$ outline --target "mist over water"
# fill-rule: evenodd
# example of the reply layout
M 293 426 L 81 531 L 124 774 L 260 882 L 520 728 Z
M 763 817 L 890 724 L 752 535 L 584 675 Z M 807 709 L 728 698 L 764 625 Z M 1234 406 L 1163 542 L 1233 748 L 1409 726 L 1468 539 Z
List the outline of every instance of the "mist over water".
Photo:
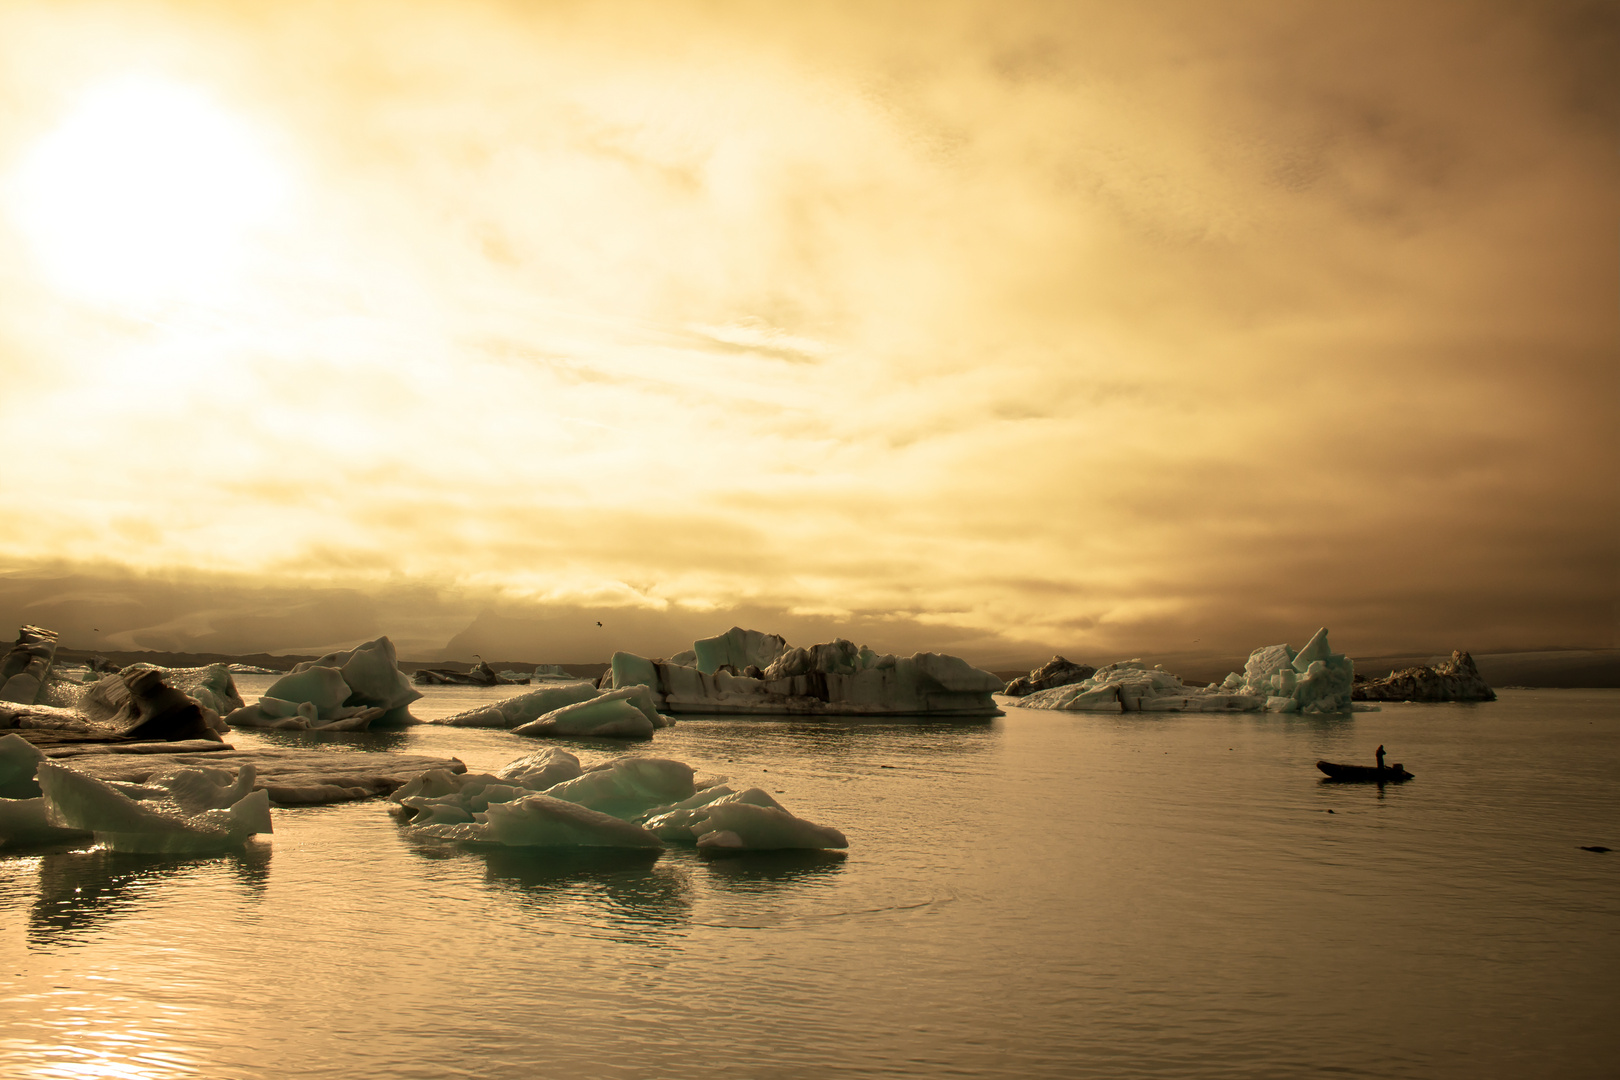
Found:
M 468 849 L 409 841 L 378 801 L 275 813 L 276 833 L 231 856 L 191 860 L 66 850 L 0 857 L 0 959 L 9 987 L 0 1008 L 0 1074 L 39 1077 L 592 1077 L 701 1076 L 1290 1077 L 1323 1073 L 1367 1077 L 1612 1076 L 1620 1060 L 1608 1031 L 1620 983 L 1620 854 L 1581 851 L 1582 845 L 1619 846 L 1618 691 L 1507 691 L 1486 705 L 1396 706 L 1340 718 L 1234 715 L 1103 716 L 1020 711 L 978 722 L 686 719 L 639 747 L 564 743 L 588 762 L 625 752 L 666 756 L 771 792 L 792 812 L 847 833 L 848 853 L 757 853 L 711 859 L 677 847 L 657 856 Z M 364 736 L 233 732 L 231 742 L 458 755 L 473 769 L 490 769 L 543 745 L 502 732 L 428 727 Z M 1315 760 L 1368 761 L 1380 742 L 1417 777 L 1399 788 L 1321 784 Z M 429 688 L 416 714 L 444 715 L 513 689 Z

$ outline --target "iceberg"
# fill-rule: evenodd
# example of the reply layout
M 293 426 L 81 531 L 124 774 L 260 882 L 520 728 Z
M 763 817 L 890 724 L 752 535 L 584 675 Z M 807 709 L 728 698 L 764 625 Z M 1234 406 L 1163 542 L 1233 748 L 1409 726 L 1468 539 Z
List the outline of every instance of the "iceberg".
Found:
M 245 704 L 235 684 L 230 666 L 220 663 L 196 667 L 168 667 L 139 663 L 130 665 L 113 674 L 126 677 L 144 671 L 158 671 L 166 684 L 193 699 L 202 707 L 223 716 Z M 115 690 L 110 698 L 106 692 L 115 686 L 104 676 L 87 691 L 84 708 L 94 715 L 97 709 L 112 708 L 115 712 L 123 704 Z
M 510 729 L 529 723 L 553 711 L 568 705 L 594 698 L 598 691 L 587 679 L 557 685 L 547 686 L 456 714 L 426 721 L 431 724 L 465 727 L 503 728 Z
M 848 847 L 847 839 L 839 830 L 815 824 L 796 817 L 780 807 L 763 806 L 739 800 L 732 802 L 720 801 L 702 809 L 690 829 L 698 834 L 696 842 L 699 849 L 741 850 L 840 849 Z
M 690 794 L 691 770 L 682 764 L 651 759 L 622 759 L 583 775 L 577 759 L 563 751 L 549 750 L 508 763 L 498 776 L 431 770 L 417 777 L 390 796 L 408 816 L 411 834 L 440 839 L 501 843 L 513 846 L 662 847 L 662 842 L 646 829 L 602 808 L 643 807 L 666 791 L 684 789 Z M 597 778 L 586 785 L 575 783 L 587 775 Z
M 583 772 L 581 776 L 547 788 L 545 794 L 618 816 L 631 817 L 653 807 L 687 798 L 695 793 L 694 770 L 685 763 L 663 758 L 621 757 Z
M 638 684 L 598 693 L 596 697 L 558 708 L 514 729 L 515 734 L 533 736 L 607 737 L 641 739 L 651 738 L 656 729 L 668 725 L 669 721 L 658 713 L 653 704 L 650 690 L 644 685 Z
M 1204 687 L 1186 685 L 1159 665 L 1150 668 L 1138 659 L 1107 665 L 1082 681 L 1035 692 L 1016 701 L 1017 707 L 1074 711 L 1127 712 L 1247 712 L 1322 713 L 1350 711 L 1354 664 L 1347 656 L 1332 652 L 1324 627 L 1297 653 L 1285 644 L 1256 648 L 1249 656 L 1243 673 L 1230 673 L 1223 682 Z
M 46 755 L 28 741 L 16 734 L 9 734 L 0 739 L 0 798 L 11 799 L 31 799 L 40 795 L 40 789 L 34 774 L 40 762 L 46 760 Z
M 507 763 L 495 774 L 497 778 L 514 782 L 536 791 L 543 791 L 559 783 L 581 776 L 583 771 L 577 756 L 556 748 L 548 748 Z
M 640 826 L 583 806 L 541 794 L 528 794 L 516 800 L 493 804 L 465 823 L 432 823 L 412 827 L 416 834 L 435 838 L 499 843 L 510 846 L 565 847 L 663 848 L 662 840 Z
M 217 664 L 191 668 L 173 668 L 147 664 L 132 664 L 87 686 L 77 704 L 93 722 L 118 725 L 128 738 L 173 740 L 199 738 L 216 738 L 228 729 L 222 717 L 244 705 L 227 665 Z
M 19 847 L 88 841 L 94 837 L 86 830 L 56 826 L 49 823 L 45 799 L 37 795 L 30 798 L 16 798 L 0 797 L 0 848 Z
M 255 775 L 252 765 L 244 765 L 233 778 L 228 770 L 199 768 L 183 769 L 148 779 L 144 784 L 116 786 L 61 765 L 46 761 L 37 766 L 46 822 L 52 826 L 92 833 L 96 841 L 113 850 L 152 853 L 195 853 L 219 851 L 242 845 L 251 835 L 272 832 L 267 792 L 253 789 Z
M 296 665 L 291 672 L 271 684 L 257 703 L 237 708 L 224 718 L 230 727 L 339 731 L 412 725 L 419 722 L 408 711 L 409 704 L 422 696 L 398 667 L 395 647 L 387 636 Z
M 0 661 L 0 700 L 25 705 L 35 705 L 40 690 L 49 677 L 57 648 L 57 632 L 33 625 L 23 625 L 19 630 L 17 641 Z
M 738 792 L 714 781 L 699 791 L 690 765 L 670 759 L 621 757 L 582 771 L 578 759 L 562 750 L 550 749 L 509 762 L 496 775 L 427 770 L 390 796 L 408 819 L 409 835 L 437 839 L 497 843 L 511 846 L 660 848 L 667 840 L 716 849 L 846 848 L 848 842 L 840 831 L 795 817 L 759 787 Z
M 955 656 L 922 652 L 906 658 L 878 654 L 843 638 L 805 648 L 791 648 L 781 637 L 735 627 L 725 634 L 695 642 L 691 653 L 659 661 L 624 652 L 614 653 L 604 683 L 618 689 L 641 684 L 649 688 L 656 709 L 670 713 L 858 715 L 995 715 L 1000 711 L 990 696 L 1004 687 L 1001 680 Z

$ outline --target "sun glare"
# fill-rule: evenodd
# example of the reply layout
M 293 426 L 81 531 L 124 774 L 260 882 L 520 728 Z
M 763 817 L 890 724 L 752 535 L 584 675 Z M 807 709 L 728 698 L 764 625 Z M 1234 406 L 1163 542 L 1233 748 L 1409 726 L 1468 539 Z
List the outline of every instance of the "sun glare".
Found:
M 245 262 L 252 233 L 268 223 L 285 196 L 285 176 L 255 130 L 195 88 L 151 77 L 130 77 L 93 88 L 55 130 L 43 138 L 21 164 L 13 186 L 13 214 L 54 285 L 82 298 L 120 304 L 209 299 L 228 289 Z

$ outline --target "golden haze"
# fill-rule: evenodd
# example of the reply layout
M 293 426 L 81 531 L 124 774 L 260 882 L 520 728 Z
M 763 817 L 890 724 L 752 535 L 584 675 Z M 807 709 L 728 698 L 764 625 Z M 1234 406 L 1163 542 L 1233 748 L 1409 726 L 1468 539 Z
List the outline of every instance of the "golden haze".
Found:
M 1060 650 L 1098 661 L 1145 651 L 1239 651 L 1329 625 L 1349 652 L 1614 644 L 1617 574 L 1615 17 L 1610 4 L 1162 4 L 0 3 L 0 408 L 10 449 L 0 530 L 0 608 L 67 630 L 70 644 L 316 649 L 387 631 L 420 652 L 439 647 L 477 616 L 607 622 L 641 636 L 580 639 L 588 660 L 606 643 L 668 649 L 739 620 L 812 634 L 850 624 L 886 648 L 952 647 L 987 662 Z

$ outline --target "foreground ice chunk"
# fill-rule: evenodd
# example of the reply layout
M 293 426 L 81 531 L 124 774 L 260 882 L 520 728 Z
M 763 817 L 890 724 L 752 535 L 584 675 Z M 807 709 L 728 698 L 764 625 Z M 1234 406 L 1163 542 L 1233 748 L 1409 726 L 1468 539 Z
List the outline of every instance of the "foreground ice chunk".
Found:
M 848 848 L 847 839 L 839 830 L 815 824 L 797 817 L 778 807 L 757 805 L 743 801 L 727 802 L 722 800 L 702 809 L 691 827 L 697 835 L 697 846 L 702 849 L 762 850 Z
M 517 846 L 658 848 L 665 839 L 707 847 L 758 850 L 785 848 L 843 848 L 848 844 L 841 832 L 794 817 L 759 787 L 737 792 L 719 784 L 695 791 L 692 767 L 669 759 L 621 757 L 536 793 L 516 782 L 538 783 L 559 768 L 578 767 L 577 758 L 559 751 L 547 751 L 507 764 L 499 775 L 454 775 L 445 770 L 430 770 L 404 786 L 393 796 L 409 819 L 409 835 L 449 840 L 492 842 Z
M 661 758 L 624 757 L 585 772 L 577 778 L 560 783 L 546 790 L 547 795 L 623 817 L 633 816 L 655 806 L 687 798 L 694 794 L 693 769 L 685 763 Z
M 35 776 L 37 765 L 47 757 L 30 742 L 15 734 L 9 734 L 0 739 L 0 798 L 13 799 L 30 799 L 40 795 L 40 788 Z
M 89 840 L 93 837 L 89 831 L 52 825 L 48 819 L 46 801 L 43 797 L 36 796 L 31 798 L 0 798 L 0 848 L 30 846 Z
M 91 832 L 97 841 L 114 850 L 156 853 L 191 853 L 223 850 L 242 845 L 251 834 L 272 832 L 267 791 L 250 791 L 254 778 L 253 767 L 245 764 L 234 781 L 222 770 L 179 770 L 167 776 L 148 781 L 143 787 L 167 792 L 168 798 L 137 801 L 106 782 L 47 761 L 37 767 L 49 825 Z M 226 806 L 218 805 L 245 787 L 250 790 Z
M 441 817 L 420 824 L 413 822 L 409 828 L 410 835 L 435 839 L 492 843 L 529 847 L 662 848 L 662 843 L 656 836 L 639 826 L 582 806 L 535 793 L 529 793 L 514 801 L 492 804 L 484 811 L 469 815 L 466 820 L 447 820 Z
M 537 791 L 542 791 L 557 784 L 581 776 L 583 771 L 576 756 L 557 748 L 548 748 L 508 763 L 495 773 L 497 777 Z
M 713 806 L 745 801 L 753 805 L 784 809 L 770 794 L 755 786 L 739 793 L 724 785 L 718 785 L 698 792 L 690 798 L 675 804 L 659 807 L 645 813 L 640 817 L 644 826 L 662 839 L 695 842 L 700 834 L 711 830 L 706 827 L 700 829 L 694 828 L 706 821 L 708 809 Z
M 657 848 L 664 846 L 657 836 L 642 827 L 590 808 L 542 794 L 536 794 L 511 802 L 491 806 L 484 816 L 487 839 L 513 846 L 566 846 Z
M 200 706 L 223 715 L 243 706 L 244 702 L 236 686 L 230 668 L 223 663 L 188 668 L 166 667 L 144 664 L 135 664 L 121 669 L 120 674 L 128 677 L 131 671 L 154 670 L 160 673 L 165 683 L 197 701 Z

